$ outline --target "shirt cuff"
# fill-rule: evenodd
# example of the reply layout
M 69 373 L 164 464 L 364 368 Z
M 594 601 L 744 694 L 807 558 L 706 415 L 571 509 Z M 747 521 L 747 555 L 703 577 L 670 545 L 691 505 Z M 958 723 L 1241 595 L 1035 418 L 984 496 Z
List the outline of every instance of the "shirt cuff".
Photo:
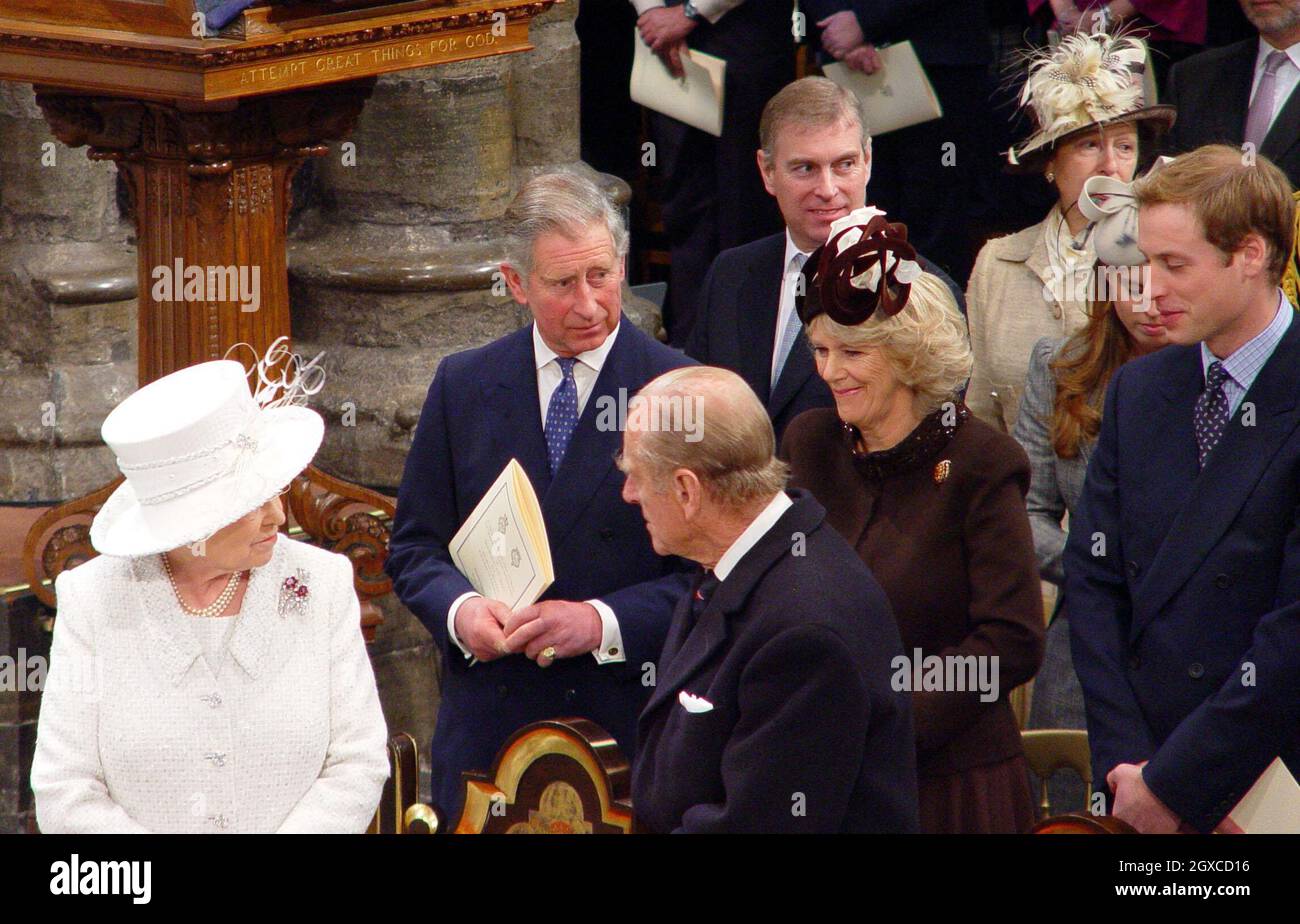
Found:
M 746 0 L 693 0 L 696 11 L 712 25 L 733 9 L 742 4 Z
M 638 16 L 640 16 L 649 10 L 665 6 L 664 0 L 630 0 Z
M 596 610 L 602 623 L 602 634 L 600 647 L 591 653 L 599 664 L 621 663 L 626 661 L 626 656 L 617 619 L 611 608 L 601 600 L 587 600 L 586 602 Z
M 472 654 L 462 643 L 458 637 L 455 628 L 455 618 L 461 605 L 467 600 L 482 595 L 474 591 L 469 591 L 456 598 L 451 605 L 448 612 L 447 623 L 449 638 L 463 653 L 466 659 L 474 658 Z

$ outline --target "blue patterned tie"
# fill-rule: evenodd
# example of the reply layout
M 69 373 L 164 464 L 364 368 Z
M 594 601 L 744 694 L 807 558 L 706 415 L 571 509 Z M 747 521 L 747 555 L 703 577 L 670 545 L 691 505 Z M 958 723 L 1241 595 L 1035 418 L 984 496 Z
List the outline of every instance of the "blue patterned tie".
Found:
M 789 316 L 778 347 L 777 359 L 771 381 L 770 392 L 774 392 L 788 358 L 802 328 L 802 323 L 796 311 L 792 311 Z M 794 287 L 807 257 L 800 252 L 792 258 L 783 282 L 785 286 Z
M 563 380 L 552 394 L 548 406 L 545 425 L 545 435 L 548 451 L 548 459 L 552 477 L 558 471 L 578 419 L 577 387 L 573 372 L 576 358 L 556 358 L 562 372 Z
M 1194 413 L 1194 424 L 1199 453 L 1199 465 L 1203 467 L 1207 457 L 1224 433 L 1229 417 L 1229 405 L 1223 385 L 1229 376 L 1221 361 L 1215 361 L 1206 370 L 1206 387 L 1197 400 Z

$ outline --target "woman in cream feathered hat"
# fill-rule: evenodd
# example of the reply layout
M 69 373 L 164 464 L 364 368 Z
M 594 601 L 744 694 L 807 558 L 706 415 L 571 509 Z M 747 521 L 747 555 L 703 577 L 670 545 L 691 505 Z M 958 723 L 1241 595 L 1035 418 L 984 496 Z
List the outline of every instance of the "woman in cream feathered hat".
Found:
M 303 404 L 323 384 L 316 362 L 304 364 L 277 340 L 256 367 L 253 393 L 240 363 L 223 359 L 185 368 L 138 389 L 109 414 L 101 430 L 126 479 L 104 505 L 91 525 L 91 540 L 101 555 L 57 577 L 58 612 L 31 776 L 39 825 L 46 833 L 151 832 L 362 832 L 370 821 L 387 775 L 386 730 L 364 641 L 349 559 L 281 536 L 283 489 L 311 460 L 323 437 L 323 421 Z
M 1175 113 L 1171 106 L 1149 104 L 1145 97 L 1149 83 L 1144 80 L 1147 49 L 1137 37 L 1079 33 L 1031 57 L 1021 103 L 1031 112 L 1036 128 L 1029 138 L 1007 152 L 1008 168 L 1018 173 L 1039 172 L 1055 189 L 1057 201 L 1043 221 L 1016 234 L 990 241 L 981 251 L 970 280 L 967 302 L 975 364 L 966 400 L 974 413 L 1007 431 L 1014 423 L 1032 346 L 1042 337 L 1067 337 L 1086 324 L 1095 253 L 1079 203 L 1083 185 L 1092 176 L 1106 176 L 1123 183 L 1133 180 L 1142 147 L 1149 147 L 1159 131 L 1172 124 Z

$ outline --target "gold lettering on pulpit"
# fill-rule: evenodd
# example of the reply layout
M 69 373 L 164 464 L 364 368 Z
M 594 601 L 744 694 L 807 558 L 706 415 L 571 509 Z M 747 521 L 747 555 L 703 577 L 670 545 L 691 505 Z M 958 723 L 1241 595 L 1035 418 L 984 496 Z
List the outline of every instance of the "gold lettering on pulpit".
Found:
M 262 83 L 282 81 L 292 77 L 299 77 L 304 75 L 306 71 L 306 62 L 302 61 L 271 64 L 246 69 L 241 74 L 240 81 L 241 85 L 249 85 Z
M 359 65 L 361 60 L 361 52 L 354 52 L 320 57 L 315 59 L 314 64 L 315 70 L 319 73 L 331 72 L 355 67 Z
M 498 37 L 495 33 L 490 30 L 478 33 L 472 33 L 464 37 L 466 47 L 472 48 L 487 47 L 496 44 Z

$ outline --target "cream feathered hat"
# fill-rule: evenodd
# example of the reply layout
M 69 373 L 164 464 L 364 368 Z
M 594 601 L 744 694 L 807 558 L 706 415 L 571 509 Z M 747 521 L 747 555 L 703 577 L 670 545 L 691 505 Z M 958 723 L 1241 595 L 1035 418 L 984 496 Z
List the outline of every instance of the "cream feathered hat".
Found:
M 1150 120 L 1163 131 L 1173 124 L 1177 111 L 1170 105 L 1145 105 L 1143 80 L 1148 52 L 1144 42 L 1132 36 L 1078 33 L 1065 38 L 1056 46 L 1030 55 L 1027 80 L 1019 102 L 1032 113 L 1037 130 L 1023 143 L 1007 151 L 1008 168 L 1019 173 L 1039 169 L 1058 143 L 1085 131 L 1113 123 Z
M 279 338 L 248 371 L 236 360 L 209 361 L 178 370 L 142 387 L 119 404 L 106 418 L 100 430 L 126 480 L 107 500 L 90 525 L 91 543 L 102 554 L 135 557 L 159 553 L 203 540 L 269 501 L 308 465 L 322 441 L 325 426 L 319 414 L 302 405 L 324 385 L 319 355 L 307 364 L 287 349 L 287 338 Z

